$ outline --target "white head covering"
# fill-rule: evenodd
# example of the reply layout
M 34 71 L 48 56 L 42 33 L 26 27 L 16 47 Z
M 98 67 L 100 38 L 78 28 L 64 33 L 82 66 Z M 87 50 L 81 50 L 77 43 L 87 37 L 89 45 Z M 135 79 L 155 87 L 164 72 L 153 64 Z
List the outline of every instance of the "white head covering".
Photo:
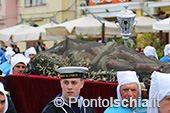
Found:
M 158 59 L 157 52 L 156 54 L 156 49 L 154 47 L 150 46 L 147 46 L 144 48 L 144 52 L 145 56 L 153 57 L 153 56 L 157 57 L 155 58 Z
M 140 83 L 137 77 L 137 75 L 135 71 L 118 71 L 117 73 L 117 77 L 119 85 L 117 87 L 117 95 L 119 100 L 121 101 L 122 99 L 120 91 L 120 87 L 125 84 L 133 83 L 137 83 L 139 88 L 139 97 L 141 97 L 141 88 Z
M 11 61 L 11 57 L 16 53 L 13 51 L 7 51 L 5 54 L 5 58 L 7 59 L 8 63 Z
M 29 58 L 29 55 L 32 54 L 37 54 L 35 48 L 33 47 L 28 48 L 25 52 L 25 57 L 28 58 Z
M 168 50 L 168 54 L 170 54 L 170 50 Z
M 149 94 L 149 106 L 154 106 L 152 102 L 153 99 L 159 99 L 159 103 L 165 96 L 169 96 L 170 94 L 170 73 L 163 73 L 154 71 L 151 76 L 151 84 Z M 148 107 L 148 109 L 147 113 L 158 113 L 158 108 L 156 107 Z
M 28 62 L 29 64 L 30 58 L 27 58 L 22 54 L 19 53 L 17 54 L 13 57 L 11 59 L 11 67 L 10 74 L 13 74 L 12 69 L 13 71 L 13 67 L 17 64 L 21 62 L 25 64 L 27 67 Z
M 2 113 L 6 113 L 6 112 L 8 108 L 8 100 L 6 95 L 5 92 L 3 84 L 0 82 L 0 91 L 4 94 L 5 98 L 5 105 L 4 112 Z
M 13 48 L 8 46 L 6 49 L 6 52 L 14 50 L 13 49 Z
M 170 44 L 166 44 L 164 50 L 164 56 L 168 55 L 168 50 L 170 50 Z

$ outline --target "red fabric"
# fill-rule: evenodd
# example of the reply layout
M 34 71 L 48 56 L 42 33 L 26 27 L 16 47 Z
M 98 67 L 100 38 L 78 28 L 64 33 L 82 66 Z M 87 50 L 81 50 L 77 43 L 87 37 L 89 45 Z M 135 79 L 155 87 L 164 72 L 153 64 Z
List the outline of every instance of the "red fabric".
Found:
M 60 80 L 59 78 L 45 77 L 43 77 L 35 75 L 9 75 L 7 81 L 5 88 L 8 91 L 10 91 L 11 97 L 18 113 L 41 113 L 43 109 L 46 105 L 48 103 L 52 100 L 59 94 L 61 93 Z M 98 99 L 99 95 L 102 99 L 110 99 L 110 97 L 116 98 L 116 89 L 117 83 L 96 82 L 92 81 L 85 81 L 85 83 L 83 88 L 81 91 L 80 95 L 84 97 L 84 98 L 93 99 Z M 97 107 L 95 107 L 95 109 L 96 113 L 103 113 L 106 108 L 106 107 L 101 108 Z

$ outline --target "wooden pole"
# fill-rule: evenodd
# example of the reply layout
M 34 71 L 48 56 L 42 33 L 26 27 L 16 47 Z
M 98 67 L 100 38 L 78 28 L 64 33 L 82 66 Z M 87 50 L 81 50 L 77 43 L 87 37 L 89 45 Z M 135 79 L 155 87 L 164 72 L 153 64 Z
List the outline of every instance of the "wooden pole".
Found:
M 105 43 L 105 23 L 102 23 L 102 43 Z

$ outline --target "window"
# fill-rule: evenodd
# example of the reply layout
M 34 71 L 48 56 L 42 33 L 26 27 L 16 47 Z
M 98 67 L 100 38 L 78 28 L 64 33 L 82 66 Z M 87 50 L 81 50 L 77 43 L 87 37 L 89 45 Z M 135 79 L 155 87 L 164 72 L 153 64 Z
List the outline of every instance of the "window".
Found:
M 25 0 L 25 6 L 28 7 L 42 6 L 46 5 L 46 0 Z

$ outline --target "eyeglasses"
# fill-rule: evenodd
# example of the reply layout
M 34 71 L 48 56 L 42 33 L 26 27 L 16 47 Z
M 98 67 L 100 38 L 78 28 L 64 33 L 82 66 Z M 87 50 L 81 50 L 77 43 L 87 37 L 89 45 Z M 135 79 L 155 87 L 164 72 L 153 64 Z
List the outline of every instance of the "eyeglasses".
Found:
M 25 68 L 25 66 L 17 66 L 15 67 L 19 68 L 22 67 L 20 68 Z

